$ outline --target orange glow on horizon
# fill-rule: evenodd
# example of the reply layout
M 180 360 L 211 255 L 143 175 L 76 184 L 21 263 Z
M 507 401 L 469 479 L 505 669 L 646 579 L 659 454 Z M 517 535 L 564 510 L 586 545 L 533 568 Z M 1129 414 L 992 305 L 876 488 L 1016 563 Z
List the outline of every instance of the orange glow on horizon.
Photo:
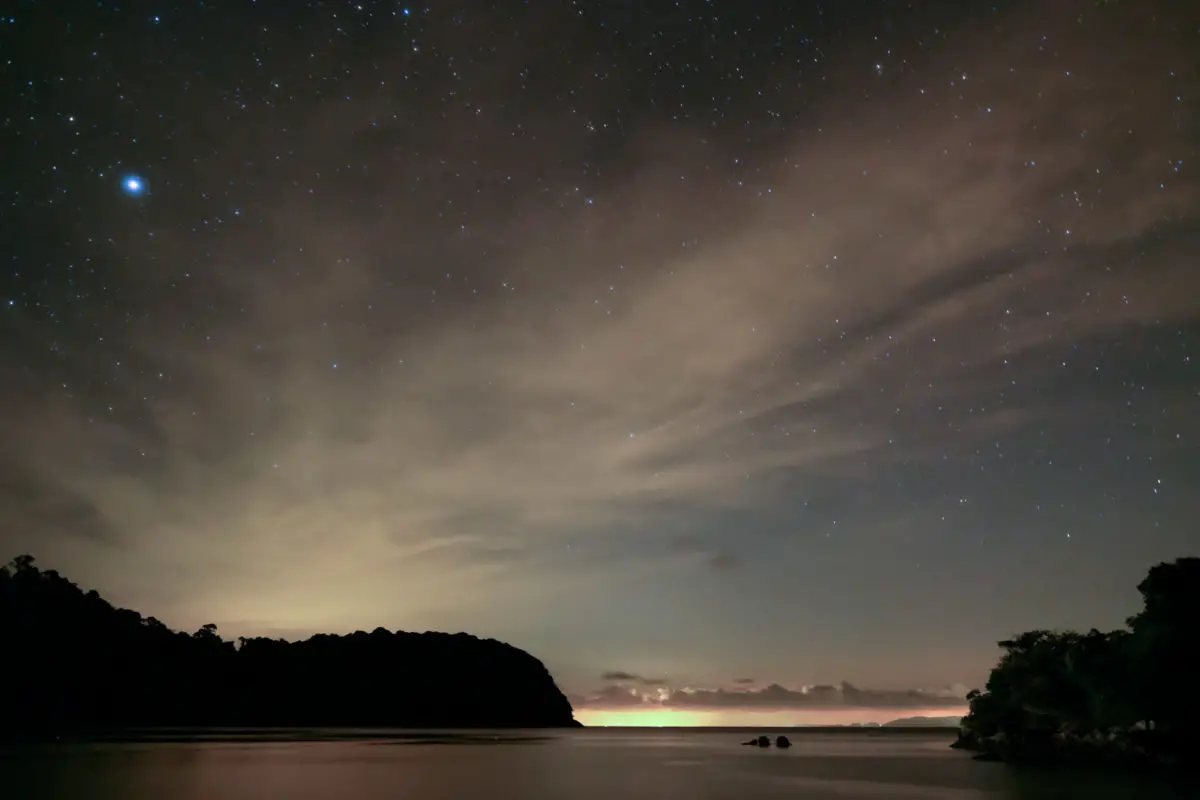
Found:
M 586 727 L 750 727 L 761 726 L 784 727 L 827 726 L 877 723 L 882 724 L 896 719 L 910 717 L 949 717 L 966 715 L 968 709 L 965 705 L 961 707 L 947 707 L 912 709 L 847 708 L 825 709 L 677 709 L 659 706 L 644 708 L 576 708 L 574 717 Z

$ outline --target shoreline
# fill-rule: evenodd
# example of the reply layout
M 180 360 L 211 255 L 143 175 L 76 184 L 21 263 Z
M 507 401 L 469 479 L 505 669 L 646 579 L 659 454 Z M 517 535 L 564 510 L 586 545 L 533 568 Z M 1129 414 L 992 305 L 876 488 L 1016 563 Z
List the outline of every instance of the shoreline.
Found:
M 974 760 L 1007 764 L 1013 766 L 1095 769 L 1146 772 L 1175 772 L 1185 769 L 1186 761 L 1177 755 L 1178 747 L 1163 747 L 1162 740 L 1145 731 L 1133 731 L 1107 734 L 1095 733 L 1080 735 L 1057 733 L 1006 738 L 1003 734 L 983 737 L 963 729 L 949 748 L 971 753 Z

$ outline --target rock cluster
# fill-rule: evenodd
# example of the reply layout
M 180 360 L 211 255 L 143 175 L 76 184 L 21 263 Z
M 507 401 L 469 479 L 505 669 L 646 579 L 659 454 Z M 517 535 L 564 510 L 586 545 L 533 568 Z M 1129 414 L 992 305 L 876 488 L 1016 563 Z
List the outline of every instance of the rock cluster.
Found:
M 771 745 L 771 738 L 765 735 L 762 735 L 755 738 L 741 743 L 745 746 L 753 746 L 761 748 L 769 748 Z M 780 735 L 775 740 L 775 747 L 785 749 L 791 747 L 791 743 L 787 736 Z

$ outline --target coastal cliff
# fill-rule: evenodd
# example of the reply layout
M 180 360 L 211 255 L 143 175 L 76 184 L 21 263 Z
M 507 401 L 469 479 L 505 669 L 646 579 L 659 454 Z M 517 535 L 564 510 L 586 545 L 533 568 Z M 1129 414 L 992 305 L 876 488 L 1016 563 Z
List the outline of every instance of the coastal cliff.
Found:
M 8 738 L 102 734 L 129 728 L 232 726 L 261 727 L 292 726 L 445 728 L 529 728 L 578 726 L 569 702 L 542 663 L 528 653 L 504 643 L 463 634 L 391 632 L 382 628 L 345 635 L 319 635 L 297 642 L 259 638 L 225 641 L 211 624 L 191 634 L 174 631 L 152 617 L 113 607 L 93 591 L 87 593 L 55 572 L 39 570 L 28 555 L 0 570 L 0 641 L 4 642 L 5 712 L 0 718 L 0 734 Z

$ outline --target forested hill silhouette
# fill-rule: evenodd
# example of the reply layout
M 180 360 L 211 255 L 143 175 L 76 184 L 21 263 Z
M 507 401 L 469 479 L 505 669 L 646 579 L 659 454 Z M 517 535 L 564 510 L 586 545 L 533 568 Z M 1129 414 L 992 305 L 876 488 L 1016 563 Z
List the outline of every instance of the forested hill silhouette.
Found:
M 1200 558 L 1189 557 L 1152 567 L 1137 588 L 1143 599 L 1143 610 L 1128 619 L 1129 628 L 1110 632 L 1030 631 L 999 643 L 1004 652 L 983 690 L 969 693 L 970 713 L 963 720 L 957 747 L 977 751 L 987 759 L 1026 762 L 1094 762 L 1140 765 L 1168 764 L 1195 767 L 1195 754 L 1200 748 L 1200 698 L 1194 684 L 1200 672 Z
M 576 727 L 569 702 L 539 659 L 509 645 L 464 634 L 390 632 L 382 628 L 343 636 L 319 634 L 299 643 L 259 638 L 224 641 L 210 624 L 191 634 L 173 631 L 154 618 L 111 606 L 94 591 L 85 592 L 53 570 L 38 570 L 31 556 L 21 556 L 0 571 L 0 667 L 4 700 L 0 734 L 8 738 L 85 735 L 137 727 L 262 726 L 364 726 L 460 728 Z

